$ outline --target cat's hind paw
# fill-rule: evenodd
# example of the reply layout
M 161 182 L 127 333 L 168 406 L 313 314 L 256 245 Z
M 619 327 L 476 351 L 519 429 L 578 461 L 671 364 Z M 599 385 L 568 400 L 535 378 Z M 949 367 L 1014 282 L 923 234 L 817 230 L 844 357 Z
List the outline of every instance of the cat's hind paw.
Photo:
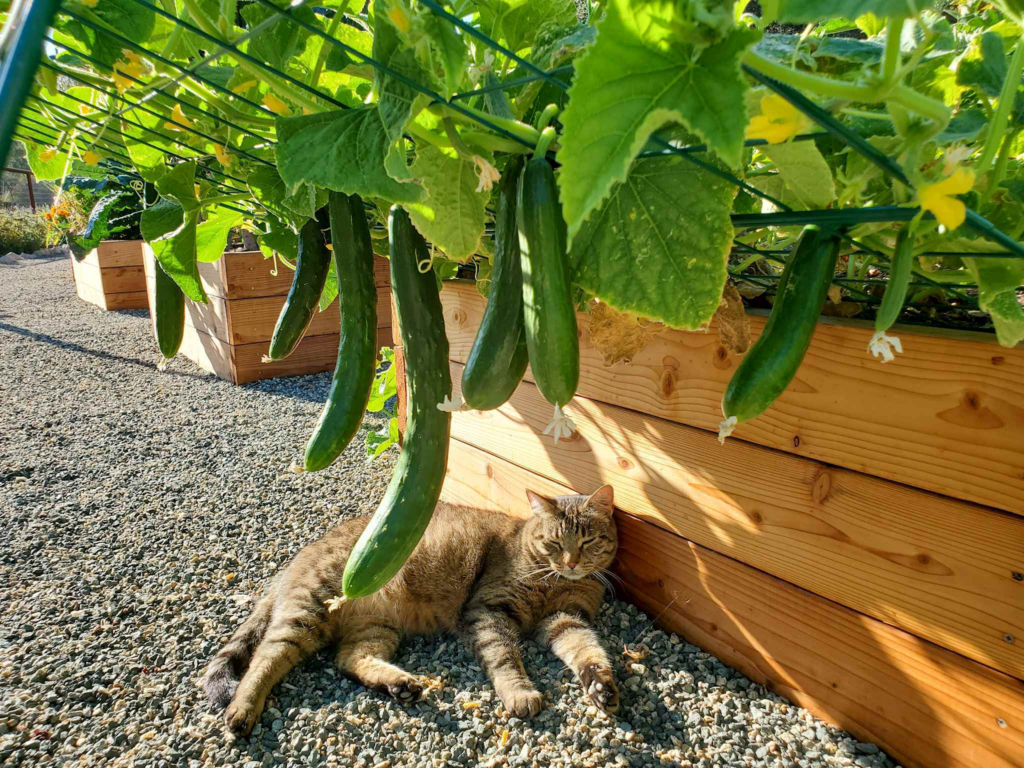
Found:
M 533 688 L 522 688 L 500 694 L 501 699 L 506 709 L 510 715 L 524 719 L 538 714 L 543 707 L 543 695 Z
M 585 693 L 592 702 L 601 710 L 608 713 L 613 713 L 618 710 L 620 702 L 619 692 L 611 670 L 594 664 L 585 667 L 581 670 L 580 680 Z
M 424 686 L 420 680 L 415 677 L 410 675 L 399 682 L 387 685 L 387 689 L 390 695 L 402 704 L 410 704 L 418 702 L 423 696 L 424 690 Z
M 248 736 L 262 712 L 242 702 L 232 701 L 225 711 L 224 716 L 225 724 L 230 731 L 237 736 Z

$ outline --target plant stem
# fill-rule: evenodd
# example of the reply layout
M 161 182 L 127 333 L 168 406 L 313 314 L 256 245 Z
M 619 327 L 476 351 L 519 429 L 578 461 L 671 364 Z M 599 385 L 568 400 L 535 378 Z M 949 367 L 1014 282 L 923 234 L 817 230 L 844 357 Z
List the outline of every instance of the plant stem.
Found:
M 1024 70 L 1024 38 L 1017 40 L 1002 90 L 1000 94 L 997 107 L 991 122 L 990 130 L 983 147 L 983 151 L 975 170 L 978 175 L 984 174 L 988 171 L 1000 145 L 1010 113 Z
M 459 157 L 468 161 L 472 161 L 474 153 L 470 149 L 463 141 L 459 135 L 453 120 L 447 116 L 442 119 L 442 123 L 445 133 Z
M 485 132 L 468 130 L 463 132 L 462 137 L 466 143 L 492 151 L 519 154 L 528 154 L 532 152 L 531 148 L 510 139 Z
M 557 135 L 554 127 L 548 126 L 541 131 L 541 136 L 536 145 L 533 156 L 536 157 L 543 157 L 546 155 L 548 148 Z
M 330 47 L 325 39 L 322 43 L 317 59 L 308 79 L 307 84 L 314 88 L 317 87 L 319 79 L 329 53 Z M 334 18 L 332 19 L 327 31 L 327 35 L 332 38 L 337 28 L 349 6 L 351 0 L 346 0 L 336 11 Z
M 1011 130 L 1004 138 L 1002 146 L 999 153 L 992 176 L 987 187 L 981 197 L 980 203 L 983 204 L 990 200 L 1005 176 L 1006 171 L 1012 148 L 1021 129 Z
M 883 56 L 881 72 L 882 82 L 889 84 L 895 82 L 895 75 L 900 63 L 901 53 L 900 49 L 901 33 L 905 17 L 899 16 L 893 16 L 888 19 L 886 41 Z
M 477 110 L 471 107 L 463 106 L 462 108 L 474 116 L 499 127 L 519 137 L 534 146 L 540 138 L 540 132 L 528 124 L 515 120 L 504 118 Z M 455 119 L 467 120 L 466 116 L 455 111 L 448 107 L 444 107 L 445 113 L 450 115 Z

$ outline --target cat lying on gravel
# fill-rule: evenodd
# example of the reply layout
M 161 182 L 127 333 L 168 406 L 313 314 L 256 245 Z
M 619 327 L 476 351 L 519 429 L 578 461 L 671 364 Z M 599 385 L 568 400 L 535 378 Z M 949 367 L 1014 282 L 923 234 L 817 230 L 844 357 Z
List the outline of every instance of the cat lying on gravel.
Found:
M 615 712 L 620 701 L 609 658 L 589 623 L 600 604 L 606 579 L 603 573 L 613 561 L 618 542 L 613 516 L 613 489 L 606 485 L 589 496 L 544 497 L 527 490 L 533 513 L 527 521 L 440 502 L 424 537 L 402 569 L 384 588 L 369 597 L 336 603 L 346 559 L 370 518 L 364 517 L 343 521 L 320 540 L 304 548 L 275 580 L 244 623 L 209 665 L 203 683 L 212 706 L 225 710 L 226 725 L 236 734 L 248 734 L 261 716 L 268 693 L 297 663 L 331 642 L 338 640 L 337 666 L 364 685 L 384 690 L 405 704 L 419 699 L 426 685 L 419 678 L 391 663 L 403 635 L 457 632 L 471 644 L 509 713 L 520 718 L 537 714 L 543 701 L 525 672 L 519 648 L 520 633 L 534 630 L 576 674 L 590 700 L 604 711 Z

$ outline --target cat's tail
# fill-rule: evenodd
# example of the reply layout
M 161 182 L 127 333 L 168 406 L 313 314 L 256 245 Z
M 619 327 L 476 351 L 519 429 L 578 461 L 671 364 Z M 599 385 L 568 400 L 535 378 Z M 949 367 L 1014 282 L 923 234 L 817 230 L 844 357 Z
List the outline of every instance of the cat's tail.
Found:
M 252 656 L 263 637 L 269 624 L 274 600 L 273 589 L 259 600 L 251 614 L 214 658 L 209 665 L 203 679 L 203 686 L 212 707 L 217 711 L 222 710 L 228 706 L 241 679 L 247 669 Z

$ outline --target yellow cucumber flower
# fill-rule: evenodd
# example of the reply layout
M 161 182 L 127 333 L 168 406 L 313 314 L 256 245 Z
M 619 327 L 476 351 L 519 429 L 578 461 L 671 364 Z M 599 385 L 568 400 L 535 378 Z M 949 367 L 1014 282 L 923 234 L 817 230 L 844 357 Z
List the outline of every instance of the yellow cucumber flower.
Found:
M 291 112 L 286 103 L 282 100 L 272 93 L 267 93 L 262 100 L 263 105 L 269 110 L 274 113 L 283 116 L 289 116 Z
M 396 4 L 391 7 L 387 12 L 387 16 L 398 30 L 403 33 L 407 33 L 411 27 L 411 21 L 405 9 Z
M 761 99 L 762 114 L 751 118 L 746 129 L 746 139 L 763 139 L 772 144 L 781 143 L 807 130 L 811 125 L 811 121 L 784 98 L 776 94 L 770 94 Z
M 122 49 L 123 58 L 113 63 L 113 76 L 118 92 L 122 93 L 133 86 L 137 80 L 145 73 L 145 65 L 139 55 L 127 49 Z
M 958 168 L 952 175 L 933 184 L 924 185 L 918 189 L 918 199 L 923 210 L 932 213 L 942 226 L 949 230 L 954 230 L 964 222 L 966 215 L 966 205 L 953 196 L 970 192 L 975 182 L 975 173 L 972 169 Z
M 91 150 L 86 150 L 83 154 L 83 161 L 88 165 L 97 165 L 102 157 L 95 152 Z
M 78 104 L 78 110 L 81 115 L 87 115 L 94 110 L 92 108 L 90 105 L 82 104 Z
M 51 160 L 55 157 L 57 152 L 56 148 L 48 148 L 39 153 L 39 159 L 43 161 L 43 162 L 47 162 Z
M 231 88 L 232 93 L 236 95 L 240 95 L 246 91 L 253 86 L 257 84 L 257 80 L 249 80 L 235 86 Z
M 231 163 L 231 155 L 223 145 L 219 144 L 214 144 L 214 149 L 217 160 L 223 165 L 228 167 Z
M 172 120 L 169 122 L 165 122 L 165 127 L 174 131 L 179 131 L 183 128 L 187 128 L 191 127 L 192 123 L 184 114 L 179 103 L 175 105 L 172 111 Z
M 495 183 L 500 181 L 501 176 L 499 171 L 484 158 L 478 155 L 473 155 L 473 160 L 478 178 L 478 185 L 476 192 L 490 191 Z

